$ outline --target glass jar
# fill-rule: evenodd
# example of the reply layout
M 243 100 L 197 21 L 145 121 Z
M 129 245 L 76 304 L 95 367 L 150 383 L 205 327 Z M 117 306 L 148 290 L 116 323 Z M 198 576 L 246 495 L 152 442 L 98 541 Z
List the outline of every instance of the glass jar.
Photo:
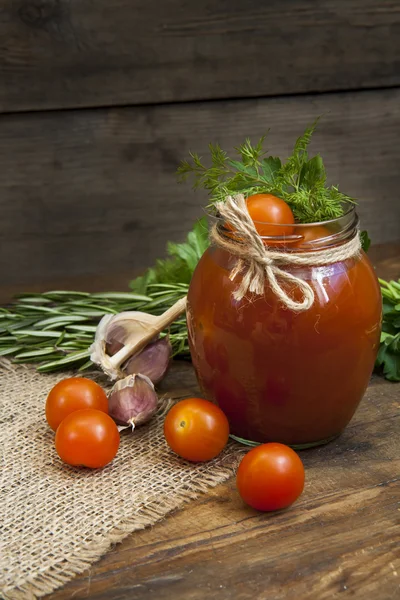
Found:
M 237 259 L 222 248 L 211 246 L 204 254 L 195 271 L 189 288 L 187 310 L 189 341 L 193 364 L 204 396 L 219 405 L 228 417 L 232 434 L 250 443 L 277 441 L 297 447 L 307 447 L 324 443 L 336 437 L 350 421 L 367 387 L 379 347 L 382 303 L 378 281 L 366 254 L 323 266 L 286 267 L 290 272 L 308 282 L 315 292 L 314 305 L 305 312 L 296 313 L 283 307 L 266 283 L 264 296 L 248 295 L 239 302 L 234 299 L 232 293 L 240 283 L 240 277 L 231 282 L 229 275 Z M 308 225 L 295 225 L 293 235 L 264 238 L 264 243 L 286 252 L 304 252 L 337 246 L 348 241 L 357 234 L 358 219 L 353 207 L 343 216 L 330 222 Z M 294 285 L 284 289 L 301 301 L 301 293 Z M 225 229 L 225 235 L 230 235 L 229 229 Z

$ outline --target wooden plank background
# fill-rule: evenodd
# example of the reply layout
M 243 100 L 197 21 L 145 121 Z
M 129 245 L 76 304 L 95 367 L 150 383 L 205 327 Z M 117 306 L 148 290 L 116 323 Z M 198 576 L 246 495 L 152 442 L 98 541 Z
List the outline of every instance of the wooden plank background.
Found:
M 184 101 L 190 100 L 264 96 L 315 91 L 329 91 L 400 85 L 400 6 L 397 0 L 267 0 L 211 0 L 183 2 L 179 0 L 58 0 L 3 0 L 0 9 L 0 66 L 2 73 L 0 92 L 0 107 L 3 111 Z
M 360 200 L 359 213 L 375 244 L 400 239 L 400 67 L 400 4 L 394 1 L 308 0 L 183 3 L 173 0 L 117 0 L 113 4 L 83 0 L 43 0 L 36 2 L 4 0 L 0 9 L 0 274 L 5 285 L 19 288 L 61 278 L 102 275 L 114 271 L 136 274 L 163 254 L 167 239 L 180 240 L 202 211 L 208 199 L 175 181 L 175 168 L 191 149 L 206 154 L 208 141 L 218 141 L 229 150 L 249 136 L 255 139 L 271 127 L 269 147 L 274 154 L 287 155 L 295 139 L 316 116 L 324 115 L 311 147 L 324 156 L 330 181 Z

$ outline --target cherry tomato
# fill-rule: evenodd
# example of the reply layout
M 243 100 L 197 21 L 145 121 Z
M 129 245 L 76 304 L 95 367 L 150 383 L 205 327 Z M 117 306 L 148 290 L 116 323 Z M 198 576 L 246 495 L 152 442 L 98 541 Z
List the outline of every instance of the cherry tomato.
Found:
M 166 440 L 171 449 L 181 457 L 193 462 L 201 462 L 210 460 L 218 455 L 226 445 L 229 437 L 229 426 L 227 418 L 220 408 L 206 400 L 198 398 L 190 398 L 179 402 L 171 408 L 166 417 L 164 424 L 164 432 Z
M 55 431 L 61 422 L 66 416 L 75 411 L 87 408 L 92 408 L 108 413 L 108 400 L 105 392 L 98 384 L 91 380 L 84 378 L 75 377 L 66 379 L 56 384 L 49 393 L 46 403 L 46 418 L 50 427 Z
M 271 194 L 262 193 L 249 196 L 246 201 L 249 214 L 254 222 L 256 229 L 261 236 L 285 236 L 293 234 L 293 227 L 290 226 L 295 223 L 293 212 L 287 203 L 283 200 Z M 282 227 L 282 225 L 287 225 L 287 227 Z
M 55 440 L 55 447 L 62 461 L 70 465 L 98 468 L 106 465 L 114 459 L 119 446 L 120 438 L 117 426 L 110 416 L 104 412 L 93 409 L 82 409 L 69 414 L 61 423 L 57 429 Z
M 284 508 L 293 503 L 301 494 L 303 490 L 305 477 L 303 465 L 298 455 L 288 446 L 278 443 L 267 443 L 254 448 L 243 457 L 237 472 L 237 487 L 240 495 L 245 502 L 254 508 L 261 511 L 272 511 Z
M 292 245 L 297 246 L 301 246 L 304 244 L 308 244 L 316 240 L 332 235 L 332 233 L 329 229 L 324 226 L 320 226 L 316 225 L 314 226 L 304 227 L 299 228 L 298 234 L 301 234 L 303 239 Z

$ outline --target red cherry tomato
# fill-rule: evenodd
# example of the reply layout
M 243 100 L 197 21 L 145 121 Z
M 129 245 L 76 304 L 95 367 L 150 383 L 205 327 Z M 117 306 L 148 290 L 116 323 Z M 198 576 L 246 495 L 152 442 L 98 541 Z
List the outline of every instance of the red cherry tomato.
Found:
M 171 408 L 166 417 L 164 424 L 164 432 L 166 440 L 171 449 L 181 457 L 193 462 L 201 462 L 210 460 L 218 455 L 226 445 L 229 437 L 229 426 L 227 418 L 220 408 L 206 400 L 198 398 L 190 398 L 179 402 Z
M 69 414 L 61 423 L 57 429 L 55 440 L 55 447 L 62 461 L 70 465 L 97 468 L 103 467 L 113 460 L 118 450 L 120 438 L 117 426 L 110 416 L 104 412 L 93 409 L 83 409 Z
M 55 432 L 62 420 L 71 413 L 75 411 L 87 408 L 92 408 L 108 413 L 108 402 L 106 394 L 102 388 L 95 382 L 86 378 L 75 377 L 64 380 L 56 384 L 49 393 L 46 403 L 46 418 L 49 425 Z
M 261 236 L 287 236 L 293 234 L 293 227 L 290 226 L 295 223 L 293 212 L 287 203 L 283 200 L 271 194 L 261 193 L 247 197 L 247 209 L 255 225 L 256 229 Z M 282 227 L 282 225 L 287 225 L 287 227 Z
M 239 466 L 237 474 L 237 487 L 240 495 L 245 502 L 255 509 L 262 511 L 272 511 L 284 508 L 293 503 L 301 494 L 303 490 L 305 477 L 303 464 L 296 452 L 289 447 L 278 443 L 267 443 L 254 448 L 244 456 Z

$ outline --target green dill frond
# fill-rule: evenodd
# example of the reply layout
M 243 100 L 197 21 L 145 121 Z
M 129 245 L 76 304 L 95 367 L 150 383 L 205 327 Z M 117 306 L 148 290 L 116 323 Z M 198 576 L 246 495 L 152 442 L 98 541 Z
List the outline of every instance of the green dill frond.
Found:
M 188 176 L 192 173 L 193 170 L 191 165 L 190 164 L 187 160 L 182 160 L 177 170 L 177 175 L 178 181 L 182 182 L 187 180 Z
M 253 147 L 249 138 L 247 138 L 243 144 L 235 148 L 235 149 L 242 161 L 243 166 L 252 168 L 257 172 L 257 168 L 260 164 L 260 160 L 266 152 L 263 148 L 263 144 L 267 135 L 263 135 L 260 139 L 258 143 Z
M 312 125 L 307 128 L 306 129 L 303 135 L 299 137 L 296 141 L 293 152 L 292 156 L 302 164 L 304 157 L 307 158 L 307 149 L 311 141 L 311 138 L 318 124 L 319 118 L 317 118 Z
M 227 158 L 227 153 L 220 148 L 219 144 L 214 144 L 210 143 L 209 146 L 213 167 L 218 168 L 225 169 L 225 165 Z
M 182 160 L 177 172 L 179 181 L 185 181 L 190 174 L 193 178 L 193 187 L 207 190 L 210 197 L 209 207 L 213 207 L 217 202 L 224 201 L 227 196 L 242 193 L 247 197 L 257 193 L 271 193 L 283 199 L 291 206 L 297 222 L 306 223 L 329 220 L 341 216 L 344 211 L 344 203 L 355 203 L 355 200 L 344 194 L 335 186 L 326 186 L 326 173 L 322 158 L 319 154 L 309 159 L 308 147 L 319 120 L 317 118 L 296 141 L 291 155 L 282 163 L 279 157 L 266 156 L 267 151 L 264 149 L 265 135 L 254 146 L 248 137 L 242 144 L 235 148 L 240 160 L 233 159 L 217 144 L 209 144 L 211 167 L 206 167 L 197 153 L 190 153 L 190 161 Z

